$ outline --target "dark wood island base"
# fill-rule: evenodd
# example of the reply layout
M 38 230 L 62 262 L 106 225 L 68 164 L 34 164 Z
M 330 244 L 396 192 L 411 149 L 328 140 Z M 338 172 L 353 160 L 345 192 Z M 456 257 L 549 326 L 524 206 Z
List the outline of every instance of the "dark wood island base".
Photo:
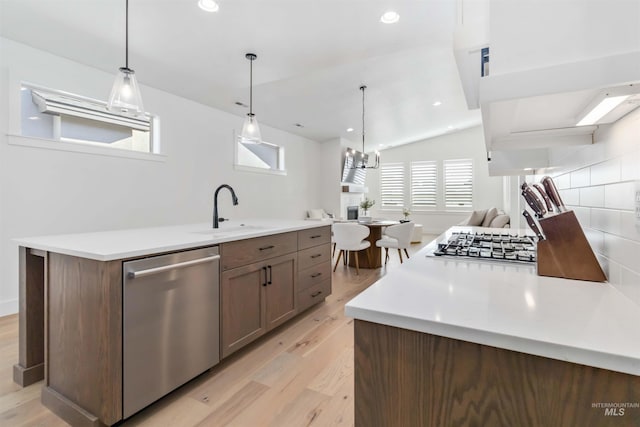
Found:
M 355 425 L 360 427 L 391 426 L 415 427 L 468 426 L 625 426 L 640 425 L 640 377 L 613 371 L 412 331 L 355 319 L 354 331 L 355 351 Z M 635 407 L 604 408 L 607 403 L 628 403 Z

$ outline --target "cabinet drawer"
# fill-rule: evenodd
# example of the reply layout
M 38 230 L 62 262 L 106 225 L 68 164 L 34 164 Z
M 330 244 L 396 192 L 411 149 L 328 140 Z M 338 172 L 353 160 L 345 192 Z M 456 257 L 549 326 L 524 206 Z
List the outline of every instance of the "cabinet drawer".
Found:
M 301 270 L 308 268 L 314 265 L 320 264 L 324 262 L 330 261 L 331 257 L 331 245 L 329 244 L 322 245 L 306 249 L 299 251 L 298 256 L 298 269 Z
M 325 262 L 300 271 L 298 273 L 298 290 L 301 291 L 327 279 L 331 279 L 331 262 Z
M 221 244 L 221 261 L 222 271 L 227 270 L 244 265 L 293 252 L 297 250 L 297 232 L 291 232 L 255 238 Z
M 299 250 L 308 248 L 331 242 L 331 226 L 326 226 L 322 227 L 319 227 L 298 231 L 298 248 Z
M 297 297 L 298 309 L 298 313 L 317 303 L 322 302 L 325 298 L 331 294 L 331 280 L 326 280 L 302 291 L 298 292 Z

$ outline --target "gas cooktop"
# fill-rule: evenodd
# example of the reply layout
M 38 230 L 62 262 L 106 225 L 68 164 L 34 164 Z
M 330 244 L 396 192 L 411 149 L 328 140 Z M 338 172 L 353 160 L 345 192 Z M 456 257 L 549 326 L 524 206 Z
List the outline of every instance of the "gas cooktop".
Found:
M 529 263 L 536 263 L 536 242 L 535 237 L 531 236 L 503 233 L 465 232 L 453 232 L 446 241 L 438 242 L 437 246 L 432 255 L 444 257 L 459 257 L 479 259 L 484 260 Z

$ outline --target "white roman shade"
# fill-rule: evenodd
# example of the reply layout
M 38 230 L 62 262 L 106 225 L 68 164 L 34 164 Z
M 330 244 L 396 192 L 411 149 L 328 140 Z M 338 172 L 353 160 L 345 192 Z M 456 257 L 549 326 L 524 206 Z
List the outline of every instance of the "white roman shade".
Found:
M 106 103 L 91 99 L 57 93 L 48 92 L 38 89 L 32 89 L 32 97 L 33 101 L 37 106 L 40 112 L 53 114 L 79 117 L 126 127 L 143 131 L 149 131 L 151 128 L 151 119 L 147 115 L 135 117 L 116 114 L 107 110 Z

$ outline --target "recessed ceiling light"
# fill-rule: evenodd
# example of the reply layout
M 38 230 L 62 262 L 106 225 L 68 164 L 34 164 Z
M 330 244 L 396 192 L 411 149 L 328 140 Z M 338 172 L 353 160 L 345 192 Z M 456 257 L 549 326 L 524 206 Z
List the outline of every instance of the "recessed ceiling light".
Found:
M 353 128 L 349 128 L 345 131 L 349 132 L 353 132 L 355 130 Z
M 28 119 L 31 120 L 40 120 L 40 117 L 36 116 L 29 116 Z
M 248 105 L 245 104 L 239 101 L 237 101 L 236 100 L 235 105 L 243 107 L 248 108 Z
M 302 128 L 304 127 L 305 126 L 299 123 L 295 123 L 294 126 L 301 128 Z
M 451 124 L 450 126 L 449 124 L 448 129 L 453 129 L 454 128 Z
M 217 12 L 219 9 L 219 5 L 213 0 L 198 0 L 198 6 L 203 10 L 209 12 Z
M 395 23 L 399 21 L 399 15 L 397 12 L 393 11 L 387 11 L 381 16 L 380 21 L 381 22 L 387 24 L 391 24 Z
M 436 101 L 431 105 L 435 106 L 439 106 L 443 103 L 440 101 Z

